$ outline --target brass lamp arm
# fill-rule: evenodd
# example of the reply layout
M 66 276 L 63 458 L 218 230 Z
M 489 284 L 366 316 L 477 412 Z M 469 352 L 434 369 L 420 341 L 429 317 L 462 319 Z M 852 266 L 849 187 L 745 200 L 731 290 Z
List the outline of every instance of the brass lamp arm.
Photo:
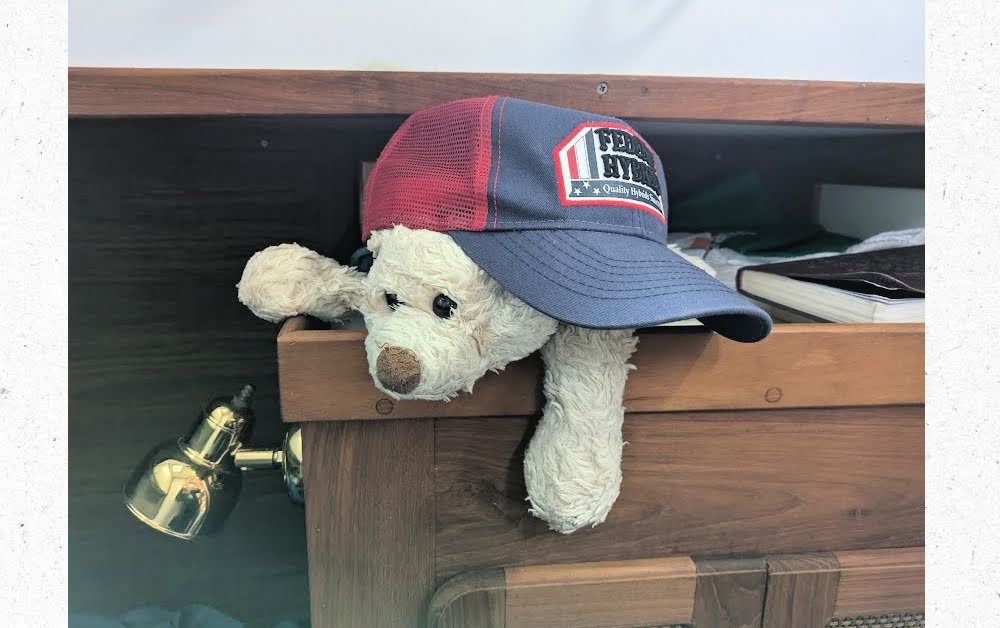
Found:
M 239 448 L 233 454 L 235 466 L 243 470 L 255 470 L 279 468 L 283 466 L 284 455 L 282 448 Z

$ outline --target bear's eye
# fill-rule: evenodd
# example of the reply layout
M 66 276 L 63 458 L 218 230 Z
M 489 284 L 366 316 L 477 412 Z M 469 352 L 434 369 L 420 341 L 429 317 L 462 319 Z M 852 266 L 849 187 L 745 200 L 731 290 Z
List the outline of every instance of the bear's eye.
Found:
M 443 294 L 438 294 L 434 299 L 432 305 L 432 309 L 435 315 L 443 319 L 450 318 L 453 312 L 457 307 L 457 303 L 447 296 Z
M 399 300 L 397 295 L 393 293 L 386 293 L 385 296 L 386 303 L 390 309 L 396 310 L 403 303 Z

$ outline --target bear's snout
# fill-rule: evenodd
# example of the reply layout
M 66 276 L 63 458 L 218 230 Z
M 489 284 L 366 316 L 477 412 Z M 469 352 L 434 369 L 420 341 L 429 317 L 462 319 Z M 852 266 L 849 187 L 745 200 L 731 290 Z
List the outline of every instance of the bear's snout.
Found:
M 385 388 L 397 393 L 404 394 L 412 392 L 419 384 L 421 372 L 419 361 L 415 353 L 407 349 L 389 346 L 381 350 L 376 362 L 376 374 L 379 381 Z

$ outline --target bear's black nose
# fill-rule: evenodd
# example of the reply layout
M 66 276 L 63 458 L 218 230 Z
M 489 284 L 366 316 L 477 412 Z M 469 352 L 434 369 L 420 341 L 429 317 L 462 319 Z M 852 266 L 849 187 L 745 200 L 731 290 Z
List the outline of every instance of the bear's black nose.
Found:
M 382 349 L 377 359 L 376 366 L 376 374 L 379 381 L 385 388 L 397 393 L 404 394 L 412 392 L 419 384 L 421 372 L 419 360 L 415 354 L 408 349 L 390 346 Z

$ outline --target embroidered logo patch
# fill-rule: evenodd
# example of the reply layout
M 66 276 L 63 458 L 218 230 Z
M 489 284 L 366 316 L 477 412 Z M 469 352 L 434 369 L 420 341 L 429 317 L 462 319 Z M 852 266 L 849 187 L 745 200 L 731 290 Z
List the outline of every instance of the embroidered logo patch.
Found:
M 645 211 L 664 221 L 662 194 L 651 148 L 628 128 L 616 123 L 589 122 L 580 125 L 553 150 L 560 201 L 563 205 L 617 205 Z

